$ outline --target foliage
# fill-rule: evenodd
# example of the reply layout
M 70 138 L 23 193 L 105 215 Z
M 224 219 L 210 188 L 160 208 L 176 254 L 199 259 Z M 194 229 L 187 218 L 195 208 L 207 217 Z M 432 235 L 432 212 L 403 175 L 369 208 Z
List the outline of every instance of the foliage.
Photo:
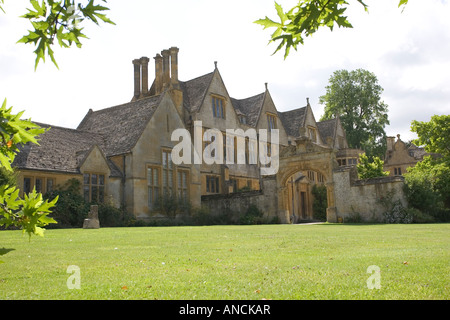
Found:
M 351 70 L 338 70 L 333 73 L 326 88 L 326 94 L 320 97 L 320 103 L 325 105 L 324 114 L 320 121 L 332 119 L 339 116 L 344 129 L 346 133 L 347 140 L 350 148 L 362 149 L 370 156 L 384 157 L 386 145 L 386 134 L 384 128 L 389 124 L 388 115 L 388 106 L 381 99 L 383 88 L 378 84 L 378 80 L 375 74 L 363 69 Z
M 114 24 L 103 12 L 110 9 L 101 5 L 96 4 L 95 0 L 86 0 L 84 4 L 79 3 L 76 6 L 76 0 L 43 0 L 40 2 L 37 0 L 28 0 L 34 9 L 26 9 L 29 11 L 21 17 L 29 20 L 33 29 L 28 31 L 29 33 L 21 38 L 17 43 L 33 44 L 37 47 L 34 52 L 36 55 L 35 70 L 41 60 L 45 61 L 46 54 L 50 57 L 55 66 L 58 67 L 57 63 L 54 57 L 54 52 L 52 48 L 55 43 L 55 38 L 61 48 L 69 48 L 74 44 L 80 49 L 82 45 L 80 38 L 87 38 L 80 26 L 85 20 L 89 20 L 98 25 L 100 20 L 106 23 Z M 3 8 L 0 5 L 0 9 L 4 12 Z M 100 0 L 106 4 L 106 0 Z
M 347 1 L 343 0 L 299 0 L 297 5 L 285 12 L 279 3 L 275 2 L 275 8 L 278 16 L 279 22 L 274 21 L 266 16 L 264 19 L 260 19 L 254 22 L 261 25 L 265 28 L 276 28 L 274 33 L 272 33 L 269 43 L 276 42 L 280 42 L 274 53 L 276 53 L 284 47 L 285 51 L 284 58 L 288 56 L 291 48 L 297 49 L 298 43 L 303 45 L 306 37 L 311 36 L 320 29 L 327 27 L 332 31 L 335 25 L 345 28 L 352 28 L 352 25 L 344 14 L 349 5 Z M 368 12 L 368 6 L 361 0 L 357 0 L 363 7 L 366 12 Z M 409 0 L 399 0 L 399 7 L 406 5 Z
M 7 182 L 0 187 L 0 226 L 8 228 L 10 226 L 19 227 L 31 237 L 32 234 L 43 236 L 44 231 L 43 227 L 52 223 L 57 223 L 52 218 L 48 217 L 50 210 L 57 202 L 57 197 L 51 201 L 44 201 L 42 195 L 34 190 L 29 195 L 25 194 L 23 198 L 19 197 L 19 188 Z M 46 131 L 29 120 L 20 119 L 24 112 L 12 115 L 12 108 L 6 109 L 6 98 L 0 109 L 0 169 L 4 172 L 14 173 L 11 165 L 19 151 L 19 146 L 29 143 L 38 144 L 37 136 Z M 10 175 L 7 174 L 7 179 L 11 179 Z
M 58 227 L 81 227 L 85 218 L 86 218 L 89 211 L 89 205 L 81 194 L 80 190 L 81 182 L 77 179 L 74 178 L 69 180 L 62 186 L 58 186 L 53 190 L 47 193 L 45 197 L 50 199 L 56 197 L 60 198 L 53 211 L 53 216 L 56 221 L 58 221 Z
M 47 200 L 43 200 L 42 194 L 38 193 L 34 190 L 30 194 L 25 194 L 23 200 L 19 196 L 19 189 L 7 186 L 0 186 L 0 226 L 4 226 L 7 228 L 12 225 L 19 227 L 31 237 L 32 234 L 42 236 L 44 235 L 44 231 L 43 227 L 56 222 L 53 218 L 48 217 L 50 210 L 56 203 L 58 199 L 57 197 L 50 202 Z
M 243 225 L 247 225 L 260 224 L 263 222 L 263 213 L 256 205 L 252 204 L 250 204 L 245 213 L 239 219 L 239 223 Z
M 412 121 L 411 130 L 417 133 L 418 139 L 413 140 L 413 143 L 420 145 L 425 145 L 425 150 L 436 155 L 426 157 L 409 170 L 405 175 L 405 192 L 411 207 L 419 210 L 425 215 L 430 215 L 437 221 L 450 221 L 450 115 L 444 115 L 440 116 L 434 115 L 429 122 Z
M 384 217 L 386 223 L 398 223 L 407 224 L 413 222 L 413 217 L 410 211 L 406 210 L 402 203 L 400 199 L 394 200 L 395 191 L 393 190 L 386 195 L 378 199 L 378 204 L 379 203 L 385 208 Z
M 98 216 L 100 223 L 101 227 L 116 227 L 123 226 L 126 222 L 127 218 L 128 218 L 124 209 L 115 207 L 113 204 L 105 202 L 98 204 Z
M 384 163 L 381 159 L 377 157 L 373 157 L 373 161 L 371 163 L 365 153 L 359 155 L 359 162 L 357 166 L 358 175 L 359 179 L 368 179 L 387 176 L 389 175 L 389 171 L 384 171 L 383 169 Z
M 0 167 L 0 186 L 8 185 L 17 187 L 17 178 L 18 174 L 16 170 L 13 169 L 12 171 L 8 170 L 5 168 L 4 167 Z
M 313 203 L 313 210 L 314 218 L 322 221 L 326 221 L 327 219 L 327 209 L 328 205 L 327 200 L 327 191 L 326 186 L 322 185 L 318 185 L 314 184 L 312 190 L 312 194 L 314 198 Z
M 21 119 L 24 111 L 20 112 L 17 114 L 12 114 L 12 107 L 7 109 L 7 100 L 5 99 L 0 109 L 0 165 L 9 171 L 12 171 L 11 165 L 14 160 L 16 155 L 19 151 L 19 146 L 31 142 L 29 143 L 39 144 L 36 137 L 40 134 L 44 133 L 46 130 L 31 122 L 31 120 L 25 120 Z
M 433 115 L 429 122 L 412 121 L 411 127 L 411 131 L 417 133 L 418 139 L 413 140 L 413 143 L 417 145 L 425 145 L 425 150 L 430 153 L 439 153 L 443 158 L 442 160 L 450 163 L 450 115 Z
M 160 212 L 170 218 L 175 218 L 178 213 L 190 213 L 191 209 L 190 202 L 179 198 L 175 193 L 166 193 L 156 199 L 154 210 L 160 211 Z
M 404 175 L 405 179 L 405 183 L 404 190 L 410 207 L 419 210 L 422 214 L 432 216 L 436 221 L 445 222 L 450 221 L 449 203 L 450 193 L 450 168 L 445 162 L 434 160 L 430 157 L 425 157 L 425 159 L 417 164 L 413 167 L 408 169 L 408 172 Z

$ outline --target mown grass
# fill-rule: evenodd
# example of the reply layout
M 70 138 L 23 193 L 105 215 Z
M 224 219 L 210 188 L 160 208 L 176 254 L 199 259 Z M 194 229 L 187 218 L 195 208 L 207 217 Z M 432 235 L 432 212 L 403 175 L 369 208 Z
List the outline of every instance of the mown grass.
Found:
M 324 224 L 320 225 L 284 225 L 120 228 L 47 230 L 45 238 L 32 238 L 30 242 L 17 231 L 0 231 L 0 248 L 15 249 L 0 258 L 6 263 L 0 264 L 0 299 L 207 299 L 271 299 L 275 300 L 308 299 L 449 299 L 450 224 L 398 225 L 350 225 Z M 381 268 L 381 289 L 367 289 L 367 279 L 372 275 L 366 272 L 371 264 Z M 81 289 L 68 289 L 67 281 L 70 276 L 66 268 L 71 265 L 79 266 L 81 273 Z

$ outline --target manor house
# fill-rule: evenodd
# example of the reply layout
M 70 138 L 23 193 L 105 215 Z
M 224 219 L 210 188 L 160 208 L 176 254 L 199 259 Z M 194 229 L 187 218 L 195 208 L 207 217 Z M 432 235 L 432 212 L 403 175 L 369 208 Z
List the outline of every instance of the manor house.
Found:
M 210 199 L 232 198 L 234 194 L 250 193 L 259 197 L 257 204 L 267 216 L 288 216 L 300 219 L 314 219 L 311 190 L 314 184 L 324 184 L 327 188 L 328 204 L 328 220 L 335 221 L 338 213 L 335 204 L 333 170 L 356 164 L 360 150 L 349 149 L 344 131 L 339 119 L 317 122 L 307 97 L 306 104 L 293 110 L 282 112 L 278 110 L 266 83 L 263 92 L 244 99 L 237 99 L 230 96 L 215 61 L 211 72 L 185 82 L 178 78 L 178 48 L 173 47 L 155 55 L 154 60 L 155 78 L 149 82 L 149 57 L 133 60 L 134 90 L 130 102 L 100 110 L 89 110 L 76 129 L 66 128 L 39 123 L 43 127 L 51 129 L 40 136 L 40 145 L 27 144 L 16 157 L 14 165 L 18 168 L 20 189 L 29 193 L 34 187 L 39 192 L 44 193 L 64 184 L 71 178 L 79 179 L 82 187 L 80 191 L 88 202 L 99 202 L 110 201 L 117 206 L 122 206 L 138 219 L 148 219 L 162 215 L 159 203 L 173 199 L 187 203 L 192 207 L 199 207 Z M 224 163 L 185 163 L 174 165 L 172 150 L 181 141 L 172 141 L 172 132 L 177 129 L 186 129 L 194 140 L 195 123 L 201 123 L 202 138 L 209 128 L 218 129 L 223 135 L 223 157 L 231 161 Z M 236 138 L 226 136 L 226 129 L 253 129 L 258 132 L 263 129 L 270 133 L 278 129 L 279 168 L 275 175 L 263 176 L 260 169 L 267 166 L 256 151 L 262 147 L 245 137 L 245 163 L 237 163 Z M 270 158 L 272 146 L 269 140 L 260 152 Z M 218 137 L 201 140 L 203 150 Z

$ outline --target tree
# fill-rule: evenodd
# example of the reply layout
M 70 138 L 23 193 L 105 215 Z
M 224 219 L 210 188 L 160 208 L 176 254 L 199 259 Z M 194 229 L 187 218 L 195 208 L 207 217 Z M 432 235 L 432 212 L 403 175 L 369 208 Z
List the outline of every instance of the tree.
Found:
M 55 66 L 58 67 L 54 54 L 53 47 L 56 39 L 60 47 L 65 48 L 69 48 L 74 44 L 80 49 L 82 45 L 80 38 L 88 38 L 82 31 L 81 25 L 85 20 L 89 20 L 98 25 L 100 20 L 106 23 L 114 24 L 103 12 L 109 10 L 107 7 L 95 4 L 95 0 L 88 0 L 85 5 L 80 3 L 76 4 L 76 0 L 42 0 L 40 4 L 38 0 L 29 0 L 33 8 L 23 15 L 21 17 L 29 20 L 33 28 L 29 33 L 21 38 L 17 43 L 33 44 L 36 46 L 35 55 L 36 53 L 35 70 L 41 60 L 45 61 L 46 54 L 50 57 Z M 4 12 L 3 6 L 4 0 L 0 0 L 0 9 Z M 106 4 L 106 0 L 100 0 Z
M 383 169 L 384 163 L 381 159 L 377 157 L 373 157 L 372 163 L 364 153 L 359 155 L 359 163 L 357 164 L 358 178 L 361 179 L 368 179 L 387 176 L 389 175 L 389 171 L 384 171 Z
M 406 185 L 405 189 L 411 206 L 424 212 L 433 215 L 440 212 L 447 216 L 446 218 L 440 217 L 440 220 L 448 220 L 450 205 L 450 115 L 433 115 L 429 122 L 412 121 L 411 130 L 418 134 L 418 139 L 412 140 L 415 145 L 425 145 L 426 152 L 438 154 L 433 157 L 429 156 L 408 170 L 407 174 L 405 174 Z
M 329 84 L 326 88 L 326 94 L 319 98 L 320 103 L 325 105 L 324 114 L 321 119 L 323 121 L 339 116 L 347 135 L 347 140 L 350 148 L 363 149 L 369 157 L 375 156 L 383 157 L 385 152 L 386 144 L 386 134 L 384 128 L 389 123 L 388 116 L 388 106 L 381 99 L 381 94 L 384 90 L 378 83 L 377 77 L 372 73 L 363 69 L 358 69 L 353 71 L 341 70 L 335 71 L 329 80 Z
M 443 157 L 442 161 L 450 162 L 450 115 L 434 115 L 429 122 L 412 121 L 411 127 L 411 131 L 417 133 L 418 139 L 413 140 L 413 143 L 417 145 L 425 145 L 425 150 L 430 153 L 438 153 Z
M 280 42 L 274 53 L 285 47 L 285 60 L 289 53 L 291 48 L 297 49 L 298 44 L 304 44 L 304 38 L 312 35 L 321 28 L 327 27 L 332 31 L 335 25 L 345 28 L 351 28 L 353 27 L 344 14 L 350 4 L 344 0 L 299 0 L 297 5 L 285 12 L 279 4 L 275 1 L 275 6 L 280 22 L 276 22 L 266 17 L 254 22 L 261 25 L 265 28 L 276 28 L 270 39 L 269 43 L 278 41 Z M 361 4 L 366 12 L 368 12 L 368 6 L 361 0 L 355 0 Z M 405 6 L 409 0 L 399 0 L 399 7 Z

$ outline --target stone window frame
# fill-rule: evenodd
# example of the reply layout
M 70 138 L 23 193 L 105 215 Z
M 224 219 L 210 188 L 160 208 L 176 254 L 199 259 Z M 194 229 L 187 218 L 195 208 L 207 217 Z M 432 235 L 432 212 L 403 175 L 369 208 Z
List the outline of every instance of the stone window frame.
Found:
M 209 194 L 220 194 L 220 176 L 218 175 L 206 175 L 206 192 Z
M 212 93 L 211 98 L 211 105 L 213 116 L 214 118 L 219 119 L 226 119 L 226 99 L 223 97 Z
M 43 176 L 24 175 L 23 180 L 23 191 L 22 189 L 23 194 L 27 194 L 33 191 L 34 187 L 35 188 L 37 193 L 41 193 L 43 194 L 47 192 L 52 191 L 55 185 L 55 178 L 51 178 Z M 41 188 L 36 188 L 37 184 L 36 182 L 38 179 L 41 180 Z M 25 180 L 29 178 L 29 186 L 27 189 L 26 185 Z M 51 186 L 51 188 L 48 181 L 52 181 Z
M 277 121 L 277 115 L 273 113 L 267 112 L 266 115 L 267 116 L 268 130 L 270 131 L 278 128 Z
M 166 148 L 162 148 L 161 151 L 161 196 L 166 195 L 172 195 L 174 192 L 176 180 L 175 182 L 175 176 L 174 172 L 176 172 L 176 168 L 174 163 L 173 163 L 171 154 L 173 149 Z M 167 181 L 167 184 L 164 182 Z
M 187 203 L 190 199 L 190 170 L 186 168 L 180 167 L 179 166 L 176 170 L 176 192 L 179 200 L 180 200 L 185 203 Z M 180 179 L 180 173 L 181 175 L 185 174 L 186 178 L 183 180 L 183 178 Z M 187 181 L 186 182 L 186 186 L 183 186 L 183 181 Z
M 105 173 L 96 172 L 92 172 L 88 171 L 83 173 L 83 195 L 85 200 L 90 203 L 103 203 L 105 199 L 106 193 L 106 178 L 107 178 Z M 96 176 L 96 180 L 94 182 L 93 178 L 94 174 Z M 95 197 L 92 196 L 95 192 Z M 86 179 L 88 175 L 88 181 Z M 103 179 L 103 184 L 102 182 Z
M 161 196 L 161 166 L 159 166 L 147 165 L 146 175 L 147 185 L 147 204 L 150 210 L 152 210 L 157 202 L 159 197 Z M 156 172 L 157 181 L 155 185 L 154 178 L 154 172 Z M 149 176 L 149 170 L 151 170 L 151 179 Z

